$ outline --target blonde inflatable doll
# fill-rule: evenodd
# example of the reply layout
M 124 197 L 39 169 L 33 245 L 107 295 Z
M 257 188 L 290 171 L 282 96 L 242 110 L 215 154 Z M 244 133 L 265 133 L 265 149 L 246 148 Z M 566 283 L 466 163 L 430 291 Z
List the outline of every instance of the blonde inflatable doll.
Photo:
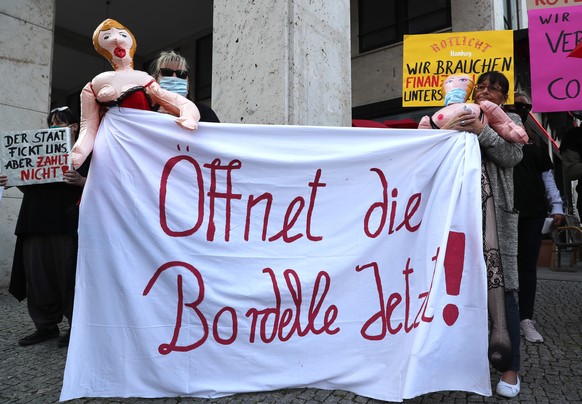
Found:
M 93 36 L 93 43 L 96 50 L 112 64 L 114 71 L 105 72 L 98 75 L 84 87 L 81 93 L 81 127 L 79 137 L 72 149 L 72 164 L 77 169 L 92 151 L 97 133 L 102 117 L 109 107 L 120 107 L 152 110 L 154 104 L 158 104 L 171 114 L 177 117 L 175 121 L 180 126 L 188 130 L 197 129 L 200 115 L 198 110 L 194 103 L 181 95 L 162 89 L 153 77 L 144 72 L 133 69 L 133 58 L 136 48 L 136 40 L 131 32 L 117 21 L 110 19 L 106 19 L 95 30 Z
M 507 141 L 523 144 L 527 143 L 528 137 L 524 128 L 519 126 L 509 118 L 499 105 L 497 105 L 492 102 L 485 100 L 479 104 L 469 103 L 466 102 L 472 93 L 474 87 L 474 83 L 468 75 L 451 75 L 444 81 L 443 86 L 444 102 L 445 106 L 431 116 L 433 117 L 425 116 L 420 120 L 419 129 L 440 129 L 446 123 L 455 117 L 461 112 L 470 112 L 478 116 L 483 123 L 488 125 Z

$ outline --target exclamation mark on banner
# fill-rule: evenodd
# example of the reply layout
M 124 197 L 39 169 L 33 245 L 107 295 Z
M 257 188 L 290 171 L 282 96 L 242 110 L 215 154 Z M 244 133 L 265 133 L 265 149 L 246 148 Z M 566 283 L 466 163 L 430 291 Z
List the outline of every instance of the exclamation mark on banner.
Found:
M 458 296 L 460 292 L 460 287 L 462 278 L 465 252 L 465 234 L 457 232 L 449 232 L 447 246 L 444 261 L 446 291 L 448 295 L 454 296 Z M 447 304 L 443 311 L 443 319 L 448 326 L 452 326 L 456 321 L 459 315 L 459 308 L 454 304 Z

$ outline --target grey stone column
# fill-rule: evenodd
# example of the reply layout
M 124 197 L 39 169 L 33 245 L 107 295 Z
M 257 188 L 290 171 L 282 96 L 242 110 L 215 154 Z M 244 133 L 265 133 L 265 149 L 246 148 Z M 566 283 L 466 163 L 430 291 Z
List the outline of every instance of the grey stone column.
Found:
M 496 30 L 504 30 L 503 11 L 503 7 L 501 3 L 496 0 L 451 0 L 451 11 L 453 23 L 453 31 L 462 32 Z
M 0 78 L 0 131 L 10 131 L 36 129 L 46 127 L 46 116 L 50 105 L 50 98 L 55 1 L 31 0 L 1 0 L 0 5 Z M 6 287 L 9 281 L 15 242 L 14 230 L 22 196 L 18 189 L 12 188 L 4 191 L 3 197 L 0 203 L 0 288 Z
M 350 14 L 349 0 L 214 0 L 212 105 L 222 122 L 239 123 L 311 125 L 320 126 L 351 126 L 351 93 Z

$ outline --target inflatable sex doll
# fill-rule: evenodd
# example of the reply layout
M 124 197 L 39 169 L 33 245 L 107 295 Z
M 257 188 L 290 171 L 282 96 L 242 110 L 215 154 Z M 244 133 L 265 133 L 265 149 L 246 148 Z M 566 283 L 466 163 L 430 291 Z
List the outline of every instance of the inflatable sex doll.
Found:
M 484 124 L 488 124 L 493 129 L 506 141 L 524 144 L 528 142 L 528 137 L 524 129 L 511 120 L 500 106 L 486 100 L 481 102 L 480 104 L 466 103 L 473 90 L 474 84 L 470 77 L 466 75 L 451 75 L 443 82 L 444 106 L 431 117 L 425 116 L 420 120 L 419 129 L 440 129 L 447 122 L 458 115 L 462 111 L 475 113 Z
M 133 58 L 136 48 L 136 40 L 132 33 L 117 21 L 110 19 L 106 19 L 95 30 L 93 36 L 93 44 L 98 53 L 105 57 L 112 64 L 114 71 L 105 72 L 98 75 L 84 87 L 81 93 L 81 125 L 78 139 L 71 151 L 72 163 L 74 168 L 78 168 L 92 151 L 97 133 L 102 117 L 109 107 L 123 107 L 150 110 L 157 104 L 176 117 L 175 122 L 183 128 L 189 130 L 197 129 L 200 116 L 199 112 L 195 104 L 186 98 L 175 93 L 162 89 L 153 77 L 144 72 L 133 69 Z

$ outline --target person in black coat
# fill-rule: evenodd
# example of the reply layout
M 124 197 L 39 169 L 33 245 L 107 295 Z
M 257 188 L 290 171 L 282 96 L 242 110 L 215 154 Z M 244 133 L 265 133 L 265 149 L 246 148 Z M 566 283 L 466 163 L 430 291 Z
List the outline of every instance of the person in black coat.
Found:
M 153 69 L 150 76 L 154 77 L 163 89 L 177 93 L 185 97 L 189 98 L 189 79 L 188 64 L 185 58 L 173 51 L 163 51 L 153 63 Z M 221 122 L 211 107 L 205 104 L 194 102 L 199 110 L 201 118 L 200 119 L 201 122 L 214 122 L 216 123 Z M 164 112 L 160 107 L 159 112 Z
M 576 207 L 579 218 L 582 213 L 582 127 L 573 127 L 566 131 L 562 138 L 560 148 L 562 159 L 562 164 L 564 175 L 568 181 L 573 181 L 578 180 L 578 183 L 576 187 L 577 195 Z
M 518 264 L 519 286 L 518 298 L 521 333 L 527 341 L 539 343 L 543 342 L 543 338 L 534 325 L 533 319 L 537 280 L 537 262 L 542 240 L 542 230 L 545 220 L 550 216 L 555 227 L 561 225 L 565 220 L 561 197 L 556 185 L 552 172 L 553 166 L 547 151 L 540 147 L 537 135 L 530 133 L 530 142 L 523 147 L 523 159 L 514 169 L 515 208 L 519 211 L 518 232 Z M 506 106 L 506 111 L 518 113 L 525 124 L 532 106 L 526 94 L 515 92 L 514 106 Z
M 32 345 L 60 336 L 59 325 L 65 316 L 69 324 L 69 331 L 64 334 L 57 343 L 59 347 L 67 347 L 72 323 L 77 247 L 78 206 L 90 163 L 88 158 L 78 171 L 70 169 L 63 174 L 63 181 L 49 183 L 20 186 L 23 196 L 15 231 L 17 238 L 9 288 L 9 292 L 19 300 L 27 299 L 28 312 L 36 328 L 35 332 L 20 339 L 18 343 L 22 346 Z M 74 139 L 79 130 L 79 120 L 67 106 L 51 110 L 47 118 L 48 127 L 70 127 Z

